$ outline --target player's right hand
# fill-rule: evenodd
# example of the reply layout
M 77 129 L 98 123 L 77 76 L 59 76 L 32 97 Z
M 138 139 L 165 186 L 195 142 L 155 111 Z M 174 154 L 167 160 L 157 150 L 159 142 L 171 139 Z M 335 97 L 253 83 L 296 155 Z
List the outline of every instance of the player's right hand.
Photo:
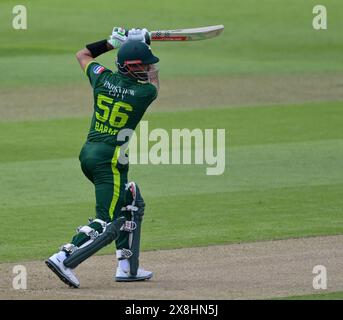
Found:
M 150 45 L 150 35 L 149 31 L 145 28 L 141 29 L 137 29 L 133 28 L 128 31 L 128 40 L 132 40 L 141 41 L 149 45 Z
M 116 49 L 120 48 L 123 43 L 127 40 L 126 31 L 124 28 L 118 27 L 114 27 L 112 33 L 109 37 L 108 42 L 114 49 Z

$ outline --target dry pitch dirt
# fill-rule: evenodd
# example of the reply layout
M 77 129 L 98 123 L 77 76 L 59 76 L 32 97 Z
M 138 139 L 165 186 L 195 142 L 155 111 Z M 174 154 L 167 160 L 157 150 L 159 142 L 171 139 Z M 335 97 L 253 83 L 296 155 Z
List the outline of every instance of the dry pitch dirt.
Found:
M 81 283 L 81 289 L 69 289 L 46 267 L 43 261 L 26 262 L 21 263 L 27 267 L 28 277 L 28 289 L 19 291 L 11 289 L 13 276 L 12 269 L 15 264 L 0 264 L 0 299 L 168 299 L 256 299 L 318 293 L 324 293 L 313 289 L 313 267 L 317 265 L 323 265 L 327 268 L 328 282 L 328 289 L 324 292 L 339 291 L 343 291 L 343 235 L 335 236 L 307 238 L 240 244 L 169 250 L 143 252 L 141 262 L 147 269 L 152 269 L 155 274 L 153 280 L 137 283 L 117 283 L 112 279 L 115 261 L 114 256 L 96 256 L 87 261 L 76 270 Z
M 291 75 L 242 75 L 203 77 L 189 77 L 161 80 L 161 87 L 159 96 L 152 106 L 151 111 L 181 110 L 192 108 L 238 106 L 253 106 L 279 104 L 296 104 L 314 102 L 337 101 L 343 101 L 343 74 L 293 74 Z M 15 88 L 0 88 L 0 121 L 9 120 L 13 121 L 30 119 L 35 120 L 72 117 L 90 117 L 92 110 L 92 94 L 86 78 L 84 84 L 67 86 L 38 86 Z

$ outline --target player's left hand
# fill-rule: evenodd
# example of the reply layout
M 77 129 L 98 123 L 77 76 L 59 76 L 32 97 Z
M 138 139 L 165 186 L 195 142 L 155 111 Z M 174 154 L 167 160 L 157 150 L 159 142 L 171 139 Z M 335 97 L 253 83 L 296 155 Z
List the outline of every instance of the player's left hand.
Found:
M 145 28 L 141 29 L 137 29 L 133 28 L 128 31 L 128 35 L 127 39 L 130 40 L 142 41 L 143 42 L 149 45 L 150 45 L 150 35 L 149 31 Z
M 124 28 L 118 27 L 114 27 L 112 33 L 109 37 L 108 42 L 114 49 L 116 49 L 120 48 L 123 43 L 127 40 L 126 31 Z

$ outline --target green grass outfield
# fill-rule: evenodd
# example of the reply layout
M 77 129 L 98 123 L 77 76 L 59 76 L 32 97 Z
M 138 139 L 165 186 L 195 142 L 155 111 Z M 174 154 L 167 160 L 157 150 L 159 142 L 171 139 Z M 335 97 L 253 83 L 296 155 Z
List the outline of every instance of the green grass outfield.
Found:
M 190 43 L 163 43 L 153 44 L 156 54 L 161 57 L 160 66 L 164 77 L 171 77 L 183 75 L 216 75 L 262 73 L 343 72 L 341 31 L 343 27 L 341 16 L 343 5 L 341 0 L 323 0 L 319 3 L 326 6 L 328 11 L 328 30 L 317 32 L 312 28 L 313 8 L 319 2 L 315 0 L 217 0 L 210 4 L 207 0 L 190 1 L 176 0 L 169 2 L 152 0 L 123 2 L 102 0 L 94 2 L 82 1 L 52 0 L 48 2 L 41 0 L 24 0 L 19 3 L 27 6 L 28 18 L 28 30 L 18 31 L 12 29 L 12 7 L 17 4 L 14 0 L 2 0 L 0 6 L 0 52 L 1 62 L 0 85 L 8 87 L 23 85 L 29 85 L 71 83 L 84 81 L 77 64 L 70 56 L 87 43 L 107 37 L 115 24 L 132 27 L 145 26 L 151 30 L 224 24 L 226 29 L 220 38 Z M 113 54 L 98 59 L 109 64 L 113 62 Z
M 297 296 L 293 296 L 284 298 L 276 299 L 279 300 L 343 300 L 343 292 L 335 292 L 331 293 L 321 293 L 309 295 Z
M 220 176 L 205 176 L 205 166 L 145 165 L 132 165 L 130 177 L 141 185 L 147 203 L 142 246 L 144 250 L 161 249 L 306 236 L 343 234 L 342 217 L 343 168 L 341 162 L 343 155 L 343 131 L 340 120 L 343 114 L 340 103 L 327 104 L 246 108 L 215 108 L 193 111 L 151 113 L 144 119 L 149 121 L 151 127 L 174 128 L 227 128 L 226 146 L 229 155 L 225 173 Z M 2 261 L 44 258 L 73 235 L 73 229 L 86 222 L 88 217 L 94 215 L 94 198 L 92 186 L 82 175 L 77 157 L 89 125 L 89 119 L 67 119 L 45 121 L 0 123 L 0 133 L 3 138 L 0 144 L 0 174 L 1 178 L 0 209 L 7 222 L 0 224 L 0 256 Z M 108 253 L 114 251 L 112 246 L 103 251 Z

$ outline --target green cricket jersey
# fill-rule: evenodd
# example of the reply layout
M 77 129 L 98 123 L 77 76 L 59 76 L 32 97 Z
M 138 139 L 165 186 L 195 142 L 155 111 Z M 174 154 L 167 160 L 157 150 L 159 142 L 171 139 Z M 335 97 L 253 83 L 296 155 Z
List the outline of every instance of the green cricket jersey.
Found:
M 117 133 L 123 129 L 130 129 L 134 130 L 149 106 L 157 98 L 157 91 L 156 87 L 149 83 L 143 83 L 114 72 L 93 61 L 87 66 L 85 71 L 89 79 L 93 89 L 94 101 L 94 113 L 92 119 L 89 133 L 87 139 L 88 141 L 109 143 L 115 145 L 122 145 L 124 142 L 117 141 Z

